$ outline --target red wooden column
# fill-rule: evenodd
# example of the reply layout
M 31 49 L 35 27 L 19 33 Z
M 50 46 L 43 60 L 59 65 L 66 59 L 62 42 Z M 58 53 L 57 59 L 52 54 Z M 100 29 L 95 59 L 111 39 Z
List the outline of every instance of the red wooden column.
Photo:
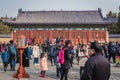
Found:
M 33 35 L 32 30 L 29 30 L 29 39 L 33 37 Z
M 78 36 L 78 43 L 82 42 L 80 40 L 80 36 Z
M 107 32 L 105 30 L 104 32 L 104 39 L 106 43 L 107 41 L 107 34 L 106 36 Z
M 87 34 L 87 45 L 90 39 L 90 31 L 88 29 Z
M 13 33 L 13 40 L 16 40 L 16 30 L 14 30 Z
M 109 42 L 109 36 L 108 38 L 109 34 L 108 31 L 104 31 L 106 32 L 106 42 Z
M 52 32 L 53 31 L 49 30 L 49 36 L 50 42 L 52 39 Z
M 95 33 L 95 40 L 98 41 L 99 41 L 99 36 L 100 38 L 99 33 L 100 31 L 99 30 L 95 30 L 94 35 Z
M 71 40 L 71 32 L 72 31 L 68 30 L 68 39 Z

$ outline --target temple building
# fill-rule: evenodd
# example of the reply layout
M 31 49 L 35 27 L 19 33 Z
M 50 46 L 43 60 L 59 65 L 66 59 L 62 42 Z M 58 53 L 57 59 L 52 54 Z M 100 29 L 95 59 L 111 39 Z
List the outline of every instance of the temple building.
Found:
M 23 35 L 27 38 L 29 39 L 34 37 L 37 39 L 42 38 L 40 39 L 46 40 L 44 39 L 49 38 L 50 40 L 54 39 L 59 36 L 61 36 L 63 40 L 69 39 L 72 40 L 73 43 L 78 43 L 83 42 L 87 43 L 90 41 L 98 40 L 102 42 L 104 42 L 108 41 L 108 34 L 107 27 L 110 26 L 110 23 L 103 19 L 103 16 L 101 12 L 101 9 L 96 10 L 80 11 L 23 11 L 21 8 L 20 10 L 19 8 L 17 17 L 15 20 L 11 21 L 5 21 L 6 24 L 10 25 L 13 29 L 13 39 L 16 40 L 19 35 Z

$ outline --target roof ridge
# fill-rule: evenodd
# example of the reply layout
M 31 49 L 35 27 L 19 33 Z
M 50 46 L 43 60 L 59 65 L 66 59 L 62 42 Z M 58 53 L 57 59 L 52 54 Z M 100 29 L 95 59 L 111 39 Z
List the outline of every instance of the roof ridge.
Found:
M 21 13 L 25 13 L 34 12 L 32 13 L 37 12 L 98 12 L 98 10 L 80 10 L 82 11 L 76 10 L 77 11 L 73 10 L 43 10 L 39 11 L 21 11 Z

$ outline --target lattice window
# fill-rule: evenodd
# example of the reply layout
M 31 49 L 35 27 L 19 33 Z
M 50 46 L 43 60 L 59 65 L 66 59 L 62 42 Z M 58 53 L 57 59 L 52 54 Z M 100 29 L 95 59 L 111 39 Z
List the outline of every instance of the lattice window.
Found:
M 83 36 L 83 33 L 81 31 L 79 35 L 80 37 L 81 40 Z
M 26 38 L 28 38 L 28 30 L 26 30 Z
M 103 31 L 101 34 L 101 39 L 104 39 L 105 36 Z
M 91 35 L 92 39 L 95 39 L 96 34 L 94 33 L 96 32 L 91 32 Z
M 98 32 L 98 39 L 102 39 L 102 37 L 101 32 Z
M 72 37 L 74 40 L 75 36 L 75 32 L 72 32 Z
M 44 38 L 49 38 L 49 34 L 48 31 L 45 31 L 44 34 Z
M 65 31 L 64 38 L 68 39 L 68 32 L 66 32 Z
M 52 38 L 55 39 L 56 37 L 56 35 L 57 33 L 53 31 L 52 34 Z
M 79 34 L 79 32 L 76 32 L 74 36 L 76 37 L 74 38 L 78 38 Z
M 87 39 L 87 33 L 85 32 L 83 32 L 83 39 Z
M 16 30 L 16 39 L 19 35 L 19 32 L 20 31 Z
M 38 38 L 39 34 L 37 30 L 35 30 L 36 34 L 36 40 Z
M 39 31 L 39 38 L 41 35 L 41 38 L 44 38 L 44 32 L 43 31 Z
M 36 32 L 37 31 L 33 30 L 33 37 L 36 37 Z

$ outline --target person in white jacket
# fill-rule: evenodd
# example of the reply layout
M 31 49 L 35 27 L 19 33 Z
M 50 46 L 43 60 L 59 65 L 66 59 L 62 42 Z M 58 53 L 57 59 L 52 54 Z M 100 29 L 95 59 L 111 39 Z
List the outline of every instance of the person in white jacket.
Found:
M 39 48 L 36 43 L 35 45 L 34 43 L 33 50 L 33 54 L 32 54 L 34 58 L 34 65 L 38 64 L 39 60 L 38 62 L 40 54 Z
M 89 57 L 88 52 L 88 50 L 87 45 L 83 44 L 82 44 L 81 48 L 78 55 L 79 55 L 80 59 L 79 63 L 80 67 L 80 74 L 81 76 L 84 70 L 84 66 Z

